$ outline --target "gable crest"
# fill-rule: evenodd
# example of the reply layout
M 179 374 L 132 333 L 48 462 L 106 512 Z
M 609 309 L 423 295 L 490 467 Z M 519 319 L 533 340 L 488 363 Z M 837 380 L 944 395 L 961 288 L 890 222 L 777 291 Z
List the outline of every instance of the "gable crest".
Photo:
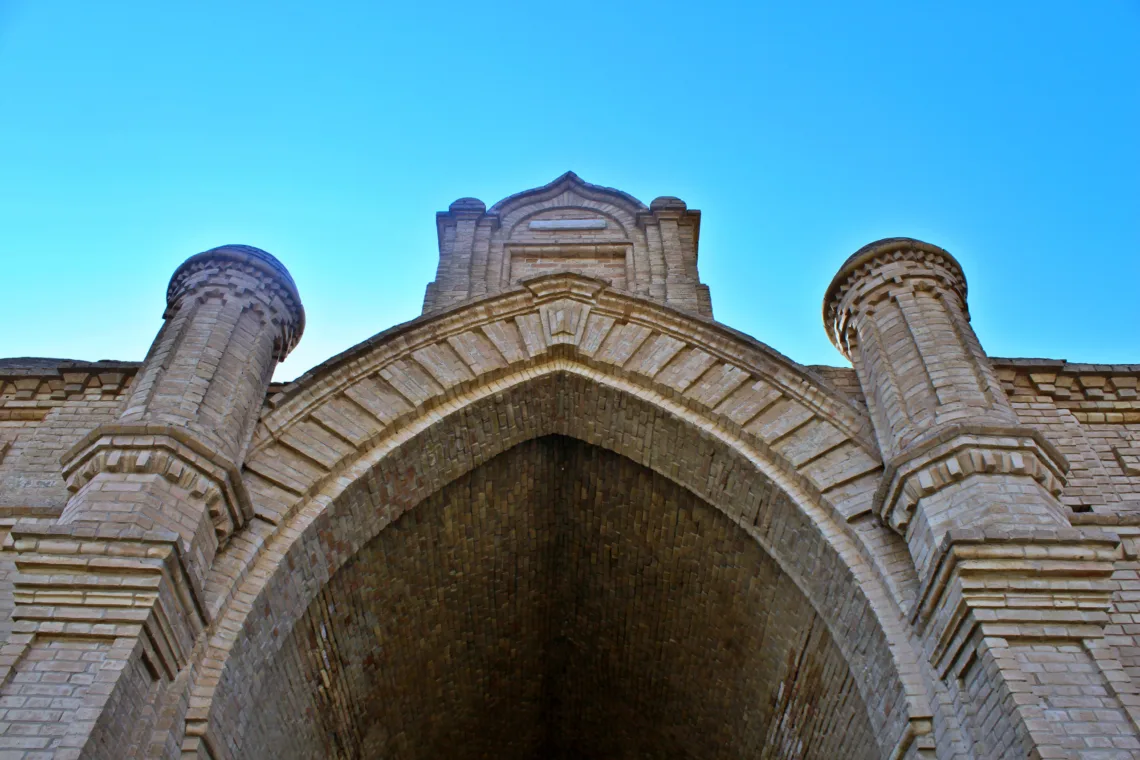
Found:
M 668 304 L 686 312 L 712 317 L 708 287 L 700 283 L 697 269 L 700 211 L 691 210 L 677 197 L 660 197 L 648 205 L 621 191 L 588 183 L 569 171 L 548 184 L 509 196 L 488 208 L 476 198 L 461 198 L 437 216 L 440 259 L 436 280 L 428 286 L 423 313 L 440 313 L 463 301 L 505 291 L 533 277 L 564 272 L 575 273 L 602 280 L 615 289 Z

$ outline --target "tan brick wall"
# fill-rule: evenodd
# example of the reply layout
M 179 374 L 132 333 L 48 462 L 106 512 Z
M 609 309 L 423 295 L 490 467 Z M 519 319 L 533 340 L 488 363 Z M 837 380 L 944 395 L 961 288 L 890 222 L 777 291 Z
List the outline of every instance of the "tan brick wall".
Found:
M 0 366 L 0 509 L 11 507 L 61 510 L 69 497 L 62 475 L 61 460 L 64 453 L 86 433 L 100 424 L 114 419 L 122 409 L 126 393 L 138 367 L 137 362 L 58 362 L 37 366 L 14 361 L 8 366 Z

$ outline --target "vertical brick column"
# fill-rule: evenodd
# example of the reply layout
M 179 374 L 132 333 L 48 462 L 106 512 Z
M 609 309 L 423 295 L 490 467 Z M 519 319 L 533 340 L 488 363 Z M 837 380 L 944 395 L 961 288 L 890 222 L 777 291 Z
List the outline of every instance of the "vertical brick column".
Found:
M 106 759 L 144 756 L 163 705 L 185 703 L 166 694 L 187 666 L 197 639 L 209 622 L 200 588 L 218 549 L 253 515 L 239 471 L 274 369 L 299 340 L 305 319 L 294 282 L 281 264 L 264 251 L 244 246 L 226 246 L 191 257 L 175 273 L 168 288 L 165 322 L 139 372 L 120 418 L 91 432 L 64 456 L 64 474 L 72 495 L 57 525 L 15 524 L 11 533 L 17 568 L 13 634 L 0 652 L 0 695 L 6 703 L 30 708 L 6 716 L 17 721 L 18 747 L 0 735 L 0 750 L 17 748 L 36 752 L 36 757 Z
M 1109 583 L 1119 546 L 1114 536 L 1072 528 L 1059 498 L 1068 464 L 1039 433 L 1020 425 L 969 323 L 966 282 L 959 264 L 945 250 L 916 240 L 899 238 L 875 242 L 850 257 L 833 280 L 824 301 L 824 321 L 834 345 L 852 361 L 863 389 L 886 466 L 874 507 L 883 520 L 906 538 L 922 587 L 911 620 L 923 641 L 931 675 L 945 682 L 963 737 L 979 757 L 1077 757 L 1130 746 L 1138 729 L 1130 695 L 1122 693 L 1116 673 L 1101 672 L 1098 665 L 1111 590 Z M 1096 710 L 1104 728 L 1071 736 L 1064 729 L 1080 709 Z
M 700 212 L 689 210 L 686 203 L 678 197 L 664 196 L 652 200 L 649 212 L 638 214 L 638 224 L 645 228 L 652 252 L 660 257 L 664 264 L 664 292 L 658 296 L 677 309 L 712 317 L 711 304 L 707 287 L 699 282 L 696 251 L 699 232 Z
M 429 284 L 425 298 L 424 313 L 432 313 L 443 310 L 472 296 L 473 281 L 478 280 L 486 284 L 487 273 L 472 271 L 476 254 L 476 228 L 485 215 L 486 205 L 476 198 L 461 198 L 451 204 L 447 212 L 437 213 L 437 231 L 439 238 L 440 258 L 435 281 Z M 487 267 L 484 254 L 483 266 Z

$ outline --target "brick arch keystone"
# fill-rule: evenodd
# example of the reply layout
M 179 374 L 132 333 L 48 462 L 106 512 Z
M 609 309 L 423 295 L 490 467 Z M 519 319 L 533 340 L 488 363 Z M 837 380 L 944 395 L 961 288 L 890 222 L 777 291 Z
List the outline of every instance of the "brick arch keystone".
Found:
M 901 612 L 912 603 L 914 581 L 896 567 L 897 537 L 873 518 L 869 505 L 882 470 L 866 413 L 811 373 L 752 339 L 710 321 L 604 287 L 604 283 L 575 275 L 554 275 L 527 281 L 526 286 L 388 330 L 313 370 L 272 398 L 254 436 L 243 474 L 257 516 L 219 556 L 207 586 L 207 603 L 215 621 L 209 643 L 200 649 L 189 700 L 184 751 L 193 757 L 205 740 L 216 757 L 233 756 L 237 739 L 227 724 L 242 689 L 244 668 L 271 654 L 319 590 L 345 561 L 401 514 L 459 476 L 524 440 L 548 434 L 563 434 L 609 449 L 662 474 L 724 512 L 771 554 L 819 613 L 852 669 L 885 755 L 911 756 L 929 743 L 932 717 Z M 366 488 L 386 508 L 365 510 L 351 492 Z

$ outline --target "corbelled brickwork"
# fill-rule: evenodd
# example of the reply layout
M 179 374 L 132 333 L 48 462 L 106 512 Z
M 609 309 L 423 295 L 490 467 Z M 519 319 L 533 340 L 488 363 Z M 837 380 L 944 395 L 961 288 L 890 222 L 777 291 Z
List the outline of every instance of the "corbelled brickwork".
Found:
M 825 294 L 824 324 L 854 368 L 804 367 L 716 322 L 696 268 L 700 215 L 674 197 L 642 202 L 569 175 L 491 206 L 467 197 L 437 216 L 441 262 L 420 318 L 384 332 L 289 383 L 270 384 L 273 368 L 299 340 L 305 320 L 296 284 L 276 258 L 249 246 L 225 246 L 191 257 L 171 278 L 165 323 L 143 363 L 0 359 L 0 758 L 712 758 L 1136 758 L 1140 749 L 1140 368 L 987 357 L 970 326 L 965 275 L 949 252 L 909 238 L 878 241 L 847 259 Z

